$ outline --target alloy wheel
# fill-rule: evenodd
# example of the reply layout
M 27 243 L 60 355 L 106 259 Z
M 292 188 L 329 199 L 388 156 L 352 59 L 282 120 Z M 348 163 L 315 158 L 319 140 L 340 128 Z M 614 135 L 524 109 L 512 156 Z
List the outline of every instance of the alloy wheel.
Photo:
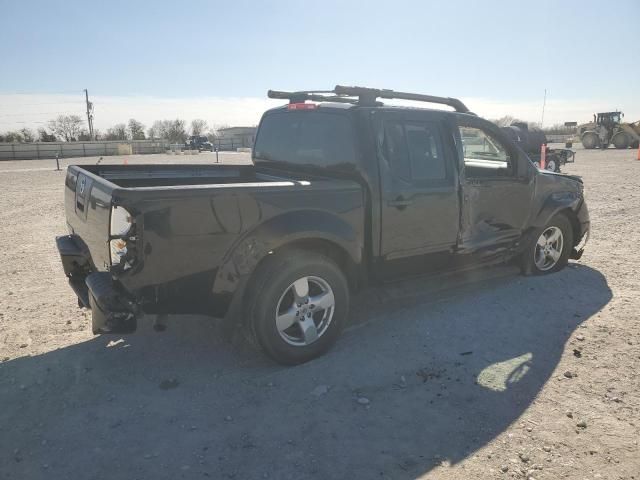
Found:
M 561 229 L 554 226 L 550 226 L 543 231 L 538 240 L 534 252 L 534 262 L 539 271 L 547 271 L 553 268 L 558 262 L 562 254 L 564 238 Z
M 283 340 L 294 346 L 306 346 L 313 343 L 326 333 L 332 320 L 335 308 L 335 301 L 334 294 L 330 286 L 324 279 L 314 276 L 306 276 L 295 281 L 284 291 L 279 300 L 276 308 L 275 319 L 277 329 Z

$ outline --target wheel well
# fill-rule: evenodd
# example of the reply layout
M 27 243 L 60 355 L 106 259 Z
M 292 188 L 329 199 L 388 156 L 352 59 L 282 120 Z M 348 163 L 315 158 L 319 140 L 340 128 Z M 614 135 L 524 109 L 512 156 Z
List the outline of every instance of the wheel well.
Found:
M 572 227 L 573 235 L 573 243 L 572 247 L 579 243 L 580 226 L 579 221 L 574 211 L 570 208 L 565 209 L 560 211 L 559 213 L 564 215 L 569 221 Z
M 347 251 L 339 245 L 331 241 L 318 238 L 307 238 L 293 241 L 285 244 L 269 253 L 276 255 L 283 254 L 292 249 L 299 250 L 305 250 L 319 253 L 333 260 L 336 264 L 343 272 L 347 278 L 350 289 L 357 290 L 360 283 L 359 266 L 353 260 Z M 264 259 L 255 267 L 258 268 Z

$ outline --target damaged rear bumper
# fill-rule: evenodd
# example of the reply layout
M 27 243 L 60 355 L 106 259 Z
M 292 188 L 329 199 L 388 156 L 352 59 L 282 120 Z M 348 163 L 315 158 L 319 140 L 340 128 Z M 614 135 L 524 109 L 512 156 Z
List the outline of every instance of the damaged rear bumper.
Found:
M 92 330 L 94 334 L 109 333 L 118 334 L 131 333 L 137 329 L 137 317 L 141 314 L 138 306 L 134 300 L 122 287 L 118 282 L 114 280 L 109 272 L 97 272 L 93 264 L 89 251 L 80 239 L 73 235 L 66 235 L 55 238 L 65 273 L 69 280 L 70 285 L 78 297 L 78 306 L 90 308 L 92 312 Z

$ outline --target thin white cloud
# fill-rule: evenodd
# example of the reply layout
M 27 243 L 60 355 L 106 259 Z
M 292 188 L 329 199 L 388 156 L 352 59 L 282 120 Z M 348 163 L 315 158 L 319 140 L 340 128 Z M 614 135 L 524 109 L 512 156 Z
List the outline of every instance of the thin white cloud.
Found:
M 265 110 L 282 103 L 282 101 L 255 97 L 227 98 L 214 97 L 192 98 L 175 98 L 112 96 L 92 96 L 95 107 L 95 127 L 103 131 L 115 124 L 127 122 L 131 118 L 135 118 L 149 127 L 155 120 L 180 118 L 189 121 L 196 118 L 206 119 L 210 126 L 229 125 L 256 125 Z M 76 114 L 86 119 L 84 97 L 81 93 L 77 95 L 45 94 L 0 94 L 0 132 L 26 127 L 34 129 L 45 126 L 47 121 L 61 114 Z M 568 100 L 549 98 L 546 104 L 544 122 L 546 126 L 571 121 L 584 122 L 589 121 L 593 113 L 621 108 L 630 122 L 640 118 L 640 102 L 624 106 L 611 105 L 604 101 Z M 498 118 L 508 114 L 526 121 L 540 122 L 542 113 L 542 101 L 510 101 L 480 98 L 462 98 L 472 111 L 486 118 Z M 400 104 L 411 104 L 411 102 L 392 102 Z

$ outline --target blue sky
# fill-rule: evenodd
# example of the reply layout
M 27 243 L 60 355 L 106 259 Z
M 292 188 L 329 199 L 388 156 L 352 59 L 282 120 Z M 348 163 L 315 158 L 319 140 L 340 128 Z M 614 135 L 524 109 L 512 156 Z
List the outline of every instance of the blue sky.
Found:
M 327 88 L 340 82 L 511 104 L 516 109 L 526 104 L 534 117 L 533 103 L 541 103 L 544 89 L 572 115 L 582 115 L 590 102 L 640 116 L 640 55 L 637 51 L 640 8 L 639 0 L 618 0 L 613 9 L 601 1 L 431 1 L 305 2 L 301 1 L 149 2 L 12 1 L 0 0 L 4 20 L 0 34 L 4 71 L 0 78 L 0 101 L 14 106 L 33 95 L 76 95 L 85 88 L 108 103 L 114 98 L 129 98 L 135 117 L 140 99 L 185 99 L 187 104 L 198 99 L 263 98 L 268 88 L 286 89 Z M 180 113 L 180 109 L 174 106 L 166 114 Z

